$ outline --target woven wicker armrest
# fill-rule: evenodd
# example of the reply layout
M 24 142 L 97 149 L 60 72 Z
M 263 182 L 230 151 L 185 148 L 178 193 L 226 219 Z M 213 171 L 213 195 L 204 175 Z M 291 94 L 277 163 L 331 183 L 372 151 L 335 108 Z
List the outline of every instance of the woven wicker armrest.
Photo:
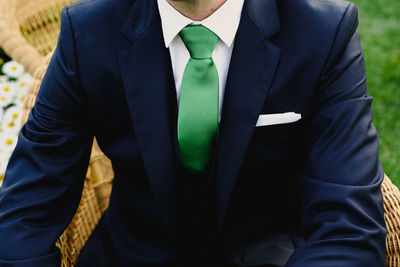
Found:
M 386 249 L 386 266 L 395 267 L 400 266 L 400 193 L 398 188 L 393 184 L 389 178 L 386 175 L 382 184 L 382 190 L 384 201 L 385 220 L 387 228 Z
M 40 65 L 43 61 L 43 56 L 39 54 L 37 50 L 27 42 L 25 38 L 22 35 L 15 17 L 16 9 L 16 0 L 0 0 L 0 44 L 6 52 L 10 57 L 16 60 L 23 65 L 26 70 L 32 74 Z
M 46 55 L 55 48 L 57 41 L 60 28 L 60 14 L 63 7 L 78 0 L 0 0 L 0 44 L 9 56 L 23 65 L 25 69 L 33 75 L 36 70 L 42 63 Z

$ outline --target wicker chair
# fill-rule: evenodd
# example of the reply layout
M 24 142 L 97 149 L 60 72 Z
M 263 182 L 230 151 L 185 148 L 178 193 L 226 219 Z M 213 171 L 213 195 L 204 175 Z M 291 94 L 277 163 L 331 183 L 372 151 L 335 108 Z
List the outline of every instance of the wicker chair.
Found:
M 29 71 L 34 75 L 34 80 L 24 101 L 24 112 L 22 122 L 26 121 L 30 110 L 33 106 L 42 79 L 46 70 L 56 43 L 59 30 L 60 11 L 62 7 L 78 0 L 0 0 L 0 44 L 10 56 L 20 62 Z M 81 249 L 97 223 L 101 215 L 108 206 L 108 201 L 111 190 L 113 172 L 110 161 L 100 150 L 95 141 L 93 148 L 83 190 L 82 198 L 76 213 L 70 224 L 60 238 L 57 243 L 62 253 L 62 266 L 73 266 Z M 386 266 L 393 267 L 400 266 L 400 191 L 385 174 L 382 186 L 385 216 L 388 232 L 386 240 L 387 249 L 386 258 Z
M 57 40 L 59 31 L 60 14 L 61 8 L 78 0 L 0 0 L 0 43 L 9 56 L 22 64 L 28 72 L 32 74 L 42 63 L 46 55 L 51 52 L 55 45 Z

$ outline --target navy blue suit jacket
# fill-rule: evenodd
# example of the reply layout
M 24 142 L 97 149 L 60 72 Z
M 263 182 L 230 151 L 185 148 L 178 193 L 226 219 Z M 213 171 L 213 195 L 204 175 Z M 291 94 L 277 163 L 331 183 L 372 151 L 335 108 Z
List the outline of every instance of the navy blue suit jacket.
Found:
M 227 82 L 215 160 L 215 175 L 217 190 L 218 221 L 226 252 L 232 261 L 245 266 L 269 263 L 291 266 L 383 266 L 385 251 L 385 225 L 380 187 L 384 173 L 378 158 L 377 134 L 372 124 L 371 98 L 367 94 L 364 61 L 357 32 L 357 9 L 352 3 L 337 0 L 246 0 L 234 46 Z M 93 138 L 97 138 L 100 148 L 112 160 L 115 176 L 109 207 L 99 225 L 107 238 L 107 245 L 99 245 L 98 255 L 106 255 L 111 249 L 126 264 L 137 266 L 167 262 L 175 257 L 174 238 L 176 230 L 176 167 L 173 142 L 176 124 L 176 98 L 169 52 L 164 46 L 160 18 L 155 0 L 84 0 L 63 9 L 59 42 L 40 89 L 35 106 L 19 135 L 18 143 L 10 161 L 0 196 L 0 266 L 54 266 L 60 259 L 54 244 L 73 216 L 79 202 Z M 259 114 L 294 112 L 302 114 L 302 119 L 293 123 L 255 128 Z

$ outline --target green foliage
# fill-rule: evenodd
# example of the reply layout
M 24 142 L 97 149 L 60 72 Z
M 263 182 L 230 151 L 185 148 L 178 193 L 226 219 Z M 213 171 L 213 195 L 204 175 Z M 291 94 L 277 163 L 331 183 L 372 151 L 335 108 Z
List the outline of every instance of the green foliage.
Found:
M 0 65 L 1 65 L 6 61 L 10 60 L 10 59 L 6 54 L 2 47 L 0 47 L 0 63 L 1 61 Z
M 373 122 L 377 129 L 380 140 L 380 157 L 386 173 L 397 186 L 400 186 L 400 1 L 378 0 L 353 0 L 359 9 L 359 19 L 360 23 L 358 28 L 365 57 L 367 72 L 368 92 L 374 99 L 373 105 L 374 115 L 374 120 Z
M 6 54 L 2 47 L 0 45 L 0 75 L 4 75 L 3 74 L 1 70 L 4 63 L 10 60 L 10 59 Z

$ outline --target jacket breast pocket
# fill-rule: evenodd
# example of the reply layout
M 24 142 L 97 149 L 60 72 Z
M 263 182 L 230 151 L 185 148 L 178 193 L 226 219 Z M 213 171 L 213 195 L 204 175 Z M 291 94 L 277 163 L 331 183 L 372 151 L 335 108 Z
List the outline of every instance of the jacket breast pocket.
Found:
M 260 126 L 255 127 L 253 134 L 253 138 L 259 138 L 271 140 L 283 138 L 293 136 L 298 136 L 305 132 L 306 128 L 309 128 L 310 115 L 307 114 L 300 119 L 294 122 L 279 124 Z
M 255 127 L 248 149 L 249 156 L 255 156 L 252 158 L 256 158 L 265 162 L 266 160 L 281 161 L 289 160 L 297 156 L 304 151 L 308 131 L 310 127 L 310 116 L 304 116 L 303 118 L 295 122 L 289 123 Z

